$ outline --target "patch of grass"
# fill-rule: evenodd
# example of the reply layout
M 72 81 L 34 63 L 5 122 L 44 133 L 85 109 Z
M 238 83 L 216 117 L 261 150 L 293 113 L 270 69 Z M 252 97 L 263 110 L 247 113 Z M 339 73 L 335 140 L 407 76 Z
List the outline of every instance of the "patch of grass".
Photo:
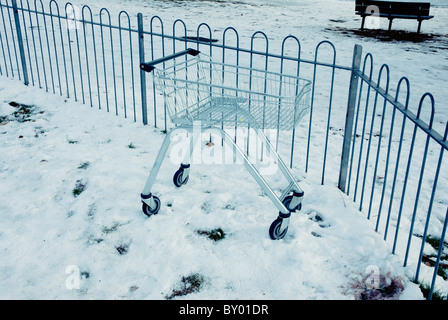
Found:
M 129 245 L 127 244 L 122 244 L 120 245 L 116 247 L 115 247 L 117 251 L 120 255 L 123 255 L 127 253 L 129 248 Z
M 77 168 L 79 169 L 83 169 L 83 170 L 88 168 L 90 166 L 90 162 L 84 162 L 80 164 Z
M 442 252 L 438 267 L 437 274 L 443 278 L 444 280 L 448 280 L 448 263 L 444 262 L 448 259 L 448 254 Z M 445 240 L 442 244 L 440 238 L 429 234 L 426 238 L 426 242 L 434 249 L 438 252 L 440 245 L 443 245 L 444 247 L 448 248 L 448 244 Z M 422 257 L 422 263 L 430 267 L 435 267 L 437 259 L 437 254 L 424 254 Z M 422 239 L 423 235 L 414 235 Z
M 448 280 L 448 264 L 439 261 L 439 263 L 437 273 L 440 276 L 445 280 Z M 423 255 L 422 258 L 422 263 L 430 267 L 435 267 L 436 265 L 437 256 L 433 255 Z M 443 260 L 447 258 L 446 256 L 442 256 L 440 260 Z
M 89 235 L 88 239 L 87 240 L 87 244 L 89 245 L 93 245 L 102 243 L 105 240 L 102 238 L 96 237 L 93 235 Z
M 20 123 L 32 121 L 35 121 L 31 118 L 35 113 L 36 115 L 36 107 L 33 105 L 28 105 L 20 103 L 13 101 L 11 101 L 7 103 L 15 109 L 15 110 L 12 114 L 8 115 L 4 115 L 0 116 L 0 124 L 2 123 L 6 123 L 10 121 L 16 121 Z M 45 111 L 41 111 L 38 113 L 43 114 L 44 112 Z
M 82 182 L 81 180 L 77 180 L 74 189 L 73 188 L 72 193 L 75 198 L 79 196 L 86 188 L 86 183 Z
M 209 231 L 207 230 L 197 230 L 197 233 L 200 235 L 206 236 L 210 239 L 216 241 L 214 242 L 219 241 L 225 238 L 225 233 L 221 228 L 217 228 Z
M 429 285 L 425 283 L 419 283 L 419 287 L 422 292 L 424 297 L 427 299 L 429 299 L 430 289 L 430 285 Z M 437 291 L 433 291 L 432 295 L 431 300 L 445 300 L 446 298 L 446 294 L 439 290 L 435 290 Z
M 103 226 L 102 228 L 102 232 L 107 234 L 115 231 L 121 226 L 120 223 L 116 222 L 115 222 L 110 226 Z
M 183 296 L 193 293 L 198 292 L 201 288 L 204 282 L 204 277 L 201 275 L 196 273 L 185 277 L 185 276 L 182 277 L 181 282 L 178 289 L 173 289 L 170 295 L 166 295 L 165 297 L 168 301 L 176 297 Z
M 17 109 L 12 115 L 13 115 L 14 119 L 15 120 L 21 123 L 25 122 L 32 121 L 31 117 L 35 108 L 35 106 L 18 103 L 14 101 L 9 101 L 9 105 Z
M 227 204 L 224 208 L 224 209 L 231 210 L 235 210 L 235 206 L 229 203 L 230 204 Z
M 429 234 L 426 238 L 426 242 L 431 245 L 434 249 L 438 250 L 441 243 L 441 239 L 438 237 L 430 235 Z M 448 242 L 444 241 L 443 244 L 444 246 L 448 247 Z

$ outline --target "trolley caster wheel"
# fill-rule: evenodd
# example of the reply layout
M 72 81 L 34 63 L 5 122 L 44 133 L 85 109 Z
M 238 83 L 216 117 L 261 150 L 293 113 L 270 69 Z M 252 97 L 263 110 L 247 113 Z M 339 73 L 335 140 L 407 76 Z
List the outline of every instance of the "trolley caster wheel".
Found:
M 145 215 L 150 216 L 157 214 L 160 209 L 161 205 L 161 200 L 156 196 L 152 196 L 152 198 L 154 201 L 156 205 L 155 208 L 151 209 L 149 205 L 144 202 L 143 202 L 142 206 L 142 210 Z
M 283 219 L 278 217 L 276 220 L 274 220 L 269 229 L 269 235 L 272 240 L 279 240 L 284 238 L 287 232 L 288 228 L 287 226 L 281 233 L 280 230 L 281 226 L 283 221 Z
M 300 203 L 296 206 L 294 208 L 290 208 L 290 204 L 293 198 L 293 195 L 289 195 L 285 197 L 282 202 L 285 207 L 291 212 L 293 212 L 297 210 L 301 210 L 301 208 L 302 204 Z
M 184 177 L 184 169 L 182 168 L 178 170 L 177 170 L 173 177 L 173 183 L 178 187 L 180 187 L 188 182 L 189 176 L 190 175 L 186 175 L 186 177 Z

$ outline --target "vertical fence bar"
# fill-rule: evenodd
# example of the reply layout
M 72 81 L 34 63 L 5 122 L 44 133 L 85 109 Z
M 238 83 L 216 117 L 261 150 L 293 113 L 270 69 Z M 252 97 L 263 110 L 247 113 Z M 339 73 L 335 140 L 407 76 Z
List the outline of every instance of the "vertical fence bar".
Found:
M 23 41 L 20 23 L 18 12 L 18 9 L 16 0 L 12 0 L 13 13 L 14 17 L 17 36 L 18 43 L 22 68 L 23 78 L 24 84 L 27 85 L 29 84 L 27 68 L 26 63 L 25 51 L 24 50 Z
M 9 74 L 8 76 L 8 71 L 6 62 L 6 58 L 3 44 L 3 40 L 1 34 L 1 30 L 0 32 L 0 42 L 3 55 L 3 59 L 5 64 L 6 75 L 8 78 Z M 3 72 L 1 72 L 1 75 L 3 75 Z M 2 10 L 1 6 L 0 8 L 0 10 Z M 0 4 L 1 5 L 1 2 Z
M 5 53 L 4 45 L 3 44 L 3 40 L 1 35 L 2 31 L 0 29 L 0 42 L 2 50 L 4 63 L 6 74 L 7 77 L 9 77 L 8 71 L 7 60 Z M 9 53 L 9 46 L 7 40 L 6 28 L 5 23 L 3 12 L 3 5 L 0 1 L 0 10 L 2 18 L 2 20 L 4 28 L 6 45 L 8 51 Z
M 8 7 L 7 7 L 6 11 L 9 22 L 9 26 L 11 37 L 12 43 L 12 47 L 16 64 L 18 76 L 19 80 L 21 80 L 20 69 L 18 58 L 16 43 L 16 41 L 14 35 L 13 24 L 10 11 Z M 12 76 L 14 77 L 12 61 L 11 55 L 9 51 L 9 43 L 7 40 L 8 48 L 8 52 L 10 56 L 10 60 L 11 66 Z M 6 24 L 5 26 L 5 36 L 7 33 Z
M 328 139 L 330 126 L 330 122 L 332 105 L 333 98 L 334 78 L 335 74 L 336 54 L 336 50 L 334 46 L 331 42 L 328 41 L 333 50 L 333 62 L 331 81 L 331 85 L 329 101 L 327 120 L 327 125 L 326 130 L 325 141 L 324 154 L 321 179 L 321 184 L 323 185 L 324 184 L 327 153 L 328 143 Z M 353 107 L 352 115 L 352 124 L 354 120 L 355 107 Z M 358 69 L 360 68 L 361 58 L 360 56 L 358 65 Z M 353 106 L 355 105 L 356 101 L 356 94 L 355 97 L 355 101 L 353 102 Z M 356 88 L 355 92 L 357 92 L 357 88 L 358 82 L 356 84 Z M 352 128 L 352 126 L 351 125 L 350 130 L 351 132 Z M 347 153 L 347 157 L 349 156 Z M 350 151 L 350 146 L 349 149 Z
M 27 28 L 26 24 L 25 13 L 24 13 L 25 11 L 23 6 L 23 2 L 21 0 L 22 16 L 23 25 L 24 29 L 25 41 L 27 48 L 28 59 L 30 70 L 31 79 L 31 83 L 34 87 L 34 80 L 32 64 L 31 59 L 30 48 L 28 40 Z
M 118 21 L 119 25 L 118 29 L 119 35 L 119 42 L 121 67 L 122 83 L 123 105 L 124 110 L 127 110 L 126 95 L 125 75 L 123 50 L 123 37 L 122 32 L 127 30 L 129 42 L 130 68 L 131 77 L 132 91 L 133 112 L 134 122 L 136 122 L 136 113 L 135 96 L 134 73 L 133 51 L 132 34 L 130 17 L 127 12 L 122 10 L 118 16 Z M 127 27 L 122 27 L 122 15 L 126 18 L 127 22 Z M 118 110 L 117 99 L 115 105 L 116 111 L 117 116 L 118 114 Z M 114 89 L 116 92 L 116 85 L 114 79 Z
M 37 76 L 39 87 L 40 88 L 42 89 L 40 74 L 39 69 L 39 65 L 38 60 L 36 43 L 34 33 L 34 29 L 33 22 L 31 14 L 30 6 L 29 5 L 29 1 L 27 1 L 27 5 L 28 15 L 31 33 L 32 42 L 34 51 L 34 58 L 36 68 L 35 69 L 37 73 Z M 31 61 L 30 64 L 31 66 Z
M 413 236 L 413 230 L 416 216 L 418 209 L 418 204 L 422 186 L 424 173 L 426 165 L 426 161 L 428 153 L 429 148 L 430 136 L 427 134 L 420 171 L 420 175 L 415 198 L 410 229 L 406 251 L 404 261 L 404 266 L 406 266 L 408 257 L 410 251 L 411 241 Z M 425 93 L 421 98 L 417 114 L 417 120 L 419 119 L 421 112 L 422 105 L 424 100 L 427 96 L 430 98 L 432 110 L 431 111 L 431 117 L 429 123 L 429 130 L 433 129 L 432 128 L 434 113 L 434 100 L 433 96 L 429 93 Z M 426 227 L 425 232 L 423 236 L 422 245 L 423 246 L 426 239 Z M 417 266 L 416 279 L 417 280 L 419 269 L 419 261 Z M 427 219 L 429 219 L 430 211 L 428 211 Z M 434 182 L 437 182 L 437 176 Z M 414 131 L 414 138 L 415 136 L 415 129 Z M 432 191 L 435 191 L 434 187 Z
M 82 99 L 82 103 L 85 104 L 85 94 L 83 80 L 83 76 L 81 59 L 80 46 L 78 31 L 78 28 L 76 24 L 77 22 L 75 7 L 72 6 L 73 12 L 73 17 L 75 25 L 75 30 L 76 46 L 78 59 L 78 63 L 80 80 L 81 91 Z M 83 31 L 84 29 L 84 19 L 82 19 Z
M 352 67 L 348 101 L 344 133 L 343 141 L 343 145 L 341 159 L 341 164 L 340 168 L 339 177 L 338 188 L 345 192 L 347 183 L 348 164 L 350 156 L 351 143 L 352 137 L 352 131 L 355 113 L 356 105 L 356 100 L 358 85 L 358 75 L 355 73 L 360 71 L 361 60 L 362 52 L 362 47 L 359 45 L 355 45 L 354 49 Z
M 42 2 L 41 5 L 41 12 L 38 12 L 37 8 L 37 4 L 35 0 L 34 5 L 34 9 L 36 24 L 36 31 L 38 35 L 41 63 L 42 61 L 42 66 L 43 76 L 45 84 L 45 89 L 47 93 L 49 90 L 48 82 L 47 77 L 46 67 L 44 58 L 45 56 L 43 52 L 43 48 L 41 32 L 40 30 L 39 17 L 38 13 L 42 14 L 43 16 L 44 12 L 44 8 Z M 34 40 L 33 30 L 32 26 L 31 29 L 33 38 Z M 33 44 L 36 49 L 36 44 L 35 46 L 34 41 L 33 39 Z M 30 21 L 32 21 L 31 16 L 30 17 Z M 37 60 L 37 55 L 36 57 L 36 62 Z M 31 15 L 31 10 L 30 13 Z M 36 56 L 36 51 L 35 54 Z M 37 66 L 37 61 L 36 64 Z
M 158 16 L 153 16 L 150 21 L 150 31 L 151 37 L 150 35 L 151 58 L 153 61 L 155 58 L 155 51 L 154 49 L 158 46 L 154 46 L 154 36 L 157 36 L 154 30 L 154 20 L 158 20 L 160 24 L 160 35 L 157 37 L 161 39 L 160 40 L 162 57 L 165 56 L 165 40 L 164 25 L 162 19 Z M 154 121 L 154 126 L 157 127 L 157 106 L 156 89 L 156 85 L 153 80 L 153 87 L 152 91 L 153 95 Z M 166 103 L 167 102 L 163 101 L 164 107 L 163 105 L 164 113 L 164 122 L 165 132 L 167 129 L 167 108 Z M 172 52 L 174 54 L 174 47 Z M 165 66 L 165 64 L 162 65 Z
M 71 5 L 70 3 L 72 12 L 71 11 L 70 18 L 67 12 L 67 8 L 69 4 L 68 2 L 65 6 L 65 18 L 66 22 L 67 40 L 68 47 L 69 53 L 69 57 L 71 65 L 72 78 L 74 97 L 75 101 L 77 101 L 76 85 L 75 78 L 74 70 L 73 57 L 71 46 L 70 29 L 74 27 L 74 28 L 78 27 L 76 25 L 74 9 L 73 5 Z M 71 20 L 73 17 L 73 25 L 71 25 Z M 67 86 L 67 94 L 69 94 L 69 90 Z
M 142 110 L 142 120 L 144 125 L 147 125 L 147 107 L 146 84 L 146 75 L 144 70 L 140 69 L 141 98 Z M 143 23 L 143 16 L 140 12 L 137 15 L 138 28 L 139 46 L 139 65 L 145 62 L 144 50 L 144 46 Z
M 109 22 L 109 26 L 111 25 L 111 21 L 110 14 L 108 10 L 104 8 L 102 8 L 99 15 L 100 17 L 100 31 L 102 59 L 103 66 L 104 84 L 105 88 L 105 92 L 106 108 L 108 113 L 109 111 L 109 98 L 107 80 L 107 71 L 105 53 L 104 39 L 103 28 L 104 25 L 102 20 L 103 14 L 102 16 L 103 11 L 107 13 L 107 15 Z M 125 119 L 126 117 L 126 108 L 125 110 Z M 112 53 L 113 51 L 113 47 L 111 45 L 112 49 Z M 112 37 L 111 40 L 112 42 Z M 112 65 L 113 67 L 113 62 Z
M 50 42 L 48 34 L 48 29 L 46 19 L 45 20 L 46 15 L 43 3 L 41 0 L 39 0 L 41 4 L 43 24 L 45 33 L 46 45 L 46 47 L 48 55 L 49 67 L 51 79 L 53 93 L 55 93 L 55 87 L 53 69 L 51 55 L 50 46 Z M 36 20 L 37 18 L 37 9 L 36 7 Z M 52 18 L 50 14 L 50 19 Z M 43 60 L 44 56 L 42 56 Z
M 377 176 L 378 168 L 378 164 L 381 151 L 381 146 L 384 126 L 385 116 L 388 99 L 384 99 L 383 110 L 382 108 L 380 129 L 378 139 L 377 150 L 373 175 L 372 183 L 371 188 L 371 192 L 368 211 L 368 219 L 370 219 L 373 199 L 374 198 L 375 184 Z M 389 73 L 389 67 L 386 65 L 384 65 L 386 72 L 387 79 L 385 92 L 388 94 L 389 88 L 389 82 L 390 78 Z M 377 226 L 375 230 L 377 231 L 380 219 L 381 213 L 382 212 L 378 212 L 377 219 Z M 375 116 L 372 114 L 372 120 L 371 131 L 373 127 L 373 120 Z M 372 139 L 372 132 L 370 135 L 370 142 Z M 378 83 L 380 83 L 380 79 L 378 79 Z M 391 122 L 391 129 L 393 125 Z M 381 68 L 380 73 L 381 77 L 381 75 Z M 376 107 L 376 102 L 375 105 Z
M 385 194 L 385 190 L 388 180 L 388 176 L 390 160 L 391 149 L 393 138 L 395 121 L 395 117 L 397 108 L 392 104 L 392 118 L 390 124 L 390 128 L 388 144 L 388 148 L 386 158 L 384 175 L 382 191 L 378 211 L 378 216 L 375 231 L 378 231 L 379 224 L 380 220 L 380 216 L 382 211 Z M 402 81 L 406 78 L 402 77 L 399 82 L 397 86 L 396 95 L 394 101 L 398 101 L 398 98 L 400 90 L 400 86 Z M 390 214 L 388 213 L 386 221 L 386 225 L 384 235 L 384 240 L 386 240 L 387 234 L 390 218 Z M 392 194 L 390 197 L 392 198 Z
M 50 15 L 51 31 L 52 35 L 53 43 L 55 58 L 56 71 L 58 79 L 58 83 L 60 95 L 62 96 L 61 74 L 59 67 L 59 65 L 57 47 L 55 32 L 54 23 L 53 19 L 54 15 L 52 11 L 52 5 L 50 4 L 54 3 L 56 4 L 57 12 L 57 16 L 60 20 L 59 9 L 57 3 L 53 0 L 51 0 L 49 6 Z M 61 41 L 61 47 L 63 51 L 63 44 Z
M 360 118 L 360 110 L 362 98 L 363 86 L 364 81 L 361 81 L 359 90 L 359 94 L 357 104 L 356 116 L 354 126 L 354 133 L 358 132 L 358 125 Z M 351 153 L 350 161 L 350 165 L 348 177 L 348 185 L 346 185 L 346 192 L 349 196 L 350 191 L 351 177 L 352 176 L 354 159 L 355 151 L 356 137 L 353 141 L 353 145 Z M 373 56 L 369 53 L 365 56 L 363 65 L 362 74 L 367 75 L 366 72 L 367 59 L 370 59 L 370 68 L 368 80 L 372 81 L 373 65 Z M 366 101 L 368 101 L 369 94 L 370 90 L 368 83 L 367 86 L 367 96 Z M 361 139 L 359 150 L 360 154 L 362 153 L 362 147 L 363 139 Z M 359 172 L 359 162 L 357 168 L 357 172 L 356 181 L 358 180 Z M 356 185 L 353 199 L 356 203 Z M 362 127 L 364 128 L 364 124 Z
M 426 241 L 428 233 L 429 222 L 432 211 L 435 195 L 436 190 L 438 182 L 440 171 L 442 164 L 444 152 L 444 148 L 442 145 L 440 152 L 438 163 L 431 192 L 431 196 L 427 213 L 426 224 L 425 222 L 424 232 L 422 238 L 422 244 L 420 250 L 415 277 L 415 281 L 417 284 L 419 275 L 421 264 L 424 252 L 424 248 Z M 445 231 L 442 232 L 442 236 L 440 239 L 438 254 L 434 274 L 437 274 L 438 269 L 440 260 L 440 257 L 443 250 L 444 244 L 444 239 L 446 228 L 447 218 L 445 218 L 444 229 Z M 445 129 L 444 140 L 446 141 L 448 133 L 448 123 Z M 430 300 L 432 297 L 432 292 L 429 298 Z M 433 288 L 434 282 L 431 287 L 431 291 Z
M 90 73 L 89 58 L 87 42 L 86 24 L 86 20 L 84 14 L 84 9 L 87 8 L 90 10 L 92 27 L 93 29 L 93 18 L 92 13 L 90 9 L 86 4 L 82 8 L 82 14 L 83 32 L 82 32 L 84 39 L 85 58 L 86 64 L 85 62 L 87 73 L 87 81 L 88 85 L 89 93 L 90 106 L 93 107 L 92 94 L 91 84 Z M 82 72 L 82 67 L 81 69 L 82 64 L 80 62 L 80 72 Z
M 443 250 L 444 245 L 444 241 L 446 234 L 448 223 L 448 207 L 447 210 L 442 231 L 441 238 L 438 250 L 436 263 L 434 267 L 434 271 L 430 288 L 430 290 L 428 298 L 430 300 L 432 300 L 433 293 L 435 285 L 435 282 L 440 262 L 440 260 Z M 447 294 L 447 298 L 448 300 L 448 296 Z

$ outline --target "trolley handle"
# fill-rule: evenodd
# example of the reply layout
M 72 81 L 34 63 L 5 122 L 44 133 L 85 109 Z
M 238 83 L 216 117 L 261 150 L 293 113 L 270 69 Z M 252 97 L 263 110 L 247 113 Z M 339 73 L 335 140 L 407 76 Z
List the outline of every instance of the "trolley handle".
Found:
M 190 54 L 188 55 L 197 56 L 200 52 L 200 51 L 189 48 L 187 49 L 164 57 L 159 59 L 154 60 L 149 62 L 143 63 L 140 64 L 140 68 L 144 71 L 149 72 L 153 71 L 155 69 L 155 65 L 162 63 L 169 60 L 174 59 L 183 55 Z

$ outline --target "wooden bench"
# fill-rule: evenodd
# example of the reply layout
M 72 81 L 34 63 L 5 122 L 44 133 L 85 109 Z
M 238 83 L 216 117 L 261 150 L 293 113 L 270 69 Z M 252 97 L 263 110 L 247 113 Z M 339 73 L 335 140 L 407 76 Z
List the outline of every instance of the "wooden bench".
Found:
M 393 19 L 412 19 L 419 20 L 417 34 L 420 34 L 421 24 L 422 20 L 428 20 L 434 17 L 434 16 L 429 15 L 430 7 L 430 3 L 403 2 L 389 1 L 365 0 L 356 0 L 355 7 L 356 14 L 362 16 L 362 21 L 361 30 L 363 30 L 366 16 L 377 16 L 387 18 L 389 19 L 389 32 L 391 29 Z

